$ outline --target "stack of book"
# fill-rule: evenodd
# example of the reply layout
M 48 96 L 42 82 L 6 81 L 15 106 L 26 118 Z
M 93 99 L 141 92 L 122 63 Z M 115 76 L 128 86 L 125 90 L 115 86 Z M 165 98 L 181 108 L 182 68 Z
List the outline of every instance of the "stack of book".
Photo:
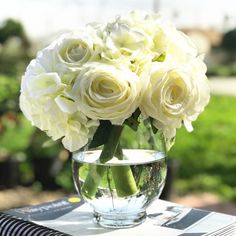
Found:
M 102 235 L 112 236 L 121 235 L 140 235 L 181 236 L 236 236 L 236 218 L 235 216 L 186 207 L 170 202 L 161 200 L 157 200 L 147 209 L 148 216 L 145 223 L 135 227 L 126 229 L 108 229 L 100 227 L 92 222 L 92 212 L 90 207 L 76 196 L 73 196 L 55 201 L 34 206 L 31 206 L 9 210 L 0 214 L 0 236 L 61 236 Z

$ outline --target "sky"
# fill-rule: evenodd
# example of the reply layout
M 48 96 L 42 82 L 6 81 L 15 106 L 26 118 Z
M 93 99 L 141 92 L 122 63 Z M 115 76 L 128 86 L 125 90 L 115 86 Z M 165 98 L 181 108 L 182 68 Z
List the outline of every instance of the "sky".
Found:
M 168 20 L 173 21 L 177 27 L 196 27 L 207 28 L 212 27 L 221 30 L 226 30 L 226 28 L 233 28 L 236 24 L 236 0 L 160 0 L 155 2 L 155 0 L 0 0 L 0 21 L 10 17 L 21 21 L 25 27 L 26 31 L 30 38 L 34 39 L 51 35 L 58 33 L 75 29 L 81 27 L 87 23 L 96 21 L 103 22 L 118 14 L 124 13 L 133 10 L 144 10 L 150 12 L 158 9 L 162 16 Z M 227 21 L 225 20 L 227 15 Z

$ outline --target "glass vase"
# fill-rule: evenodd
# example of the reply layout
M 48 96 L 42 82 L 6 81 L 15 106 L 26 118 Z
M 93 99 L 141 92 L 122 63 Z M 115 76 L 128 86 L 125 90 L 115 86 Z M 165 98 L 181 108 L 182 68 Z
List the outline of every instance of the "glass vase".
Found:
M 159 197 L 164 186 L 167 172 L 166 159 L 165 153 L 161 151 L 160 136 L 155 134 L 150 127 L 142 126 L 135 131 L 129 128 L 125 128 L 120 135 L 118 144 L 115 151 L 114 156 L 105 162 L 100 160 L 104 147 L 100 146 L 95 148 L 89 148 L 89 145 L 73 154 L 72 166 L 74 183 L 77 190 L 81 197 L 92 206 L 94 213 L 94 221 L 101 226 L 111 228 L 125 228 L 137 225 L 146 220 L 146 209 L 154 199 Z

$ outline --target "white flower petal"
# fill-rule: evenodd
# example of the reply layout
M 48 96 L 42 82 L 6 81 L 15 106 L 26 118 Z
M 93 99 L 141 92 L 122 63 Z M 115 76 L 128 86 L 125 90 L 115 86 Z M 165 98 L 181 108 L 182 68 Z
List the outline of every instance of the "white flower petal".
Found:
M 77 106 L 74 101 L 71 100 L 71 99 L 64 97 L 66 96 L 60 95 L 56 97 L 55 100 L 56 103 L 61 110 L 63 112 L 71 114 L 77 111 Z

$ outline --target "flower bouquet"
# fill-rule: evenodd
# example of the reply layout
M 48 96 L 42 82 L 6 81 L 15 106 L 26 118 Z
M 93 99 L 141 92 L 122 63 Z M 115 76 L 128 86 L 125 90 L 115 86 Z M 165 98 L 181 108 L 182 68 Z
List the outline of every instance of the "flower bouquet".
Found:
M 143 169 L 139 168 L 139 177 L 135 177 L 135 169 L 131 164 L 138 161 L 139 155 L 135 154 L 136 159 L 121 166 L 117 165 L 117 161 L 127 160 L 129 155 L 129 148 L 125 151 L 122 146 L 121 137 L 124 133 L 124 129 L 128 127 L 135 132 L 146 129 L 150 131 L 147 140 L 152 142 L 152 149 L 166 152 L 173 144 L 177 129 L 183 125 L 188 131 L 193 131 L 192 123 L 204 109 L 209 100 L 209 89 L 206 74 L 206 67 L 203 61 L 203 56 L 199 55 L 196 48 L 189 38 L 170 24 L 164 22 L 159 15 L 142 12 L 132 12 L 126 15 L 119 16 L 105 24 L 90 24 L 78 31 L 65 34 L 37 54 L 36 59 L 32 60 L 23 76 L 21 85 L 20 106 L 24 114 L 35 126 L 44 131 L 54 140 L 61 140 L 65 148 L 72 152 L 83 150 L 78 153 L 85 153 L 89 150 L 99 148 L 95 160 L 90 151 L 90 165 L 79 172 L 74 169 L 74 174 L 80 176 L 76 182 L 81 195 L 89 201 L 101 195 L 100 189 L 108 188 L 112 199 L 115 195 L 119 199 L 126 199 L 133 196 L 140 196 L 141 190 L 140 183 L 144 187 L 154 180 L 149 178 L 143 177 Z M 156 188 L 161 188 L 160 180 L 157 185 L 152 185 L 152 191 L 145 189 L 148 197 L 146 202 L 142 200 L 142 210 L 152 201 L 149 192 L 154 192 Z M 150 172 L 156 169 L 152 166 L 147 170 Z M 123 214 L 121 209 L 116 215 Z M 104 178 L 108 184 L 104 187 Z M 114 207 L 114 198 L 110 208 Z M 162 181 L 165 176 L 160 174 Z M 81 162 L 85 162 L 84 155 Z M 77 167 L 84 166 L 80 163 Z M 122 205 L 123 209 L 128 205 Z M 149 163 L 154 163 L 148 159 Z M 107 163 L 111 163 L 110 167 Z

